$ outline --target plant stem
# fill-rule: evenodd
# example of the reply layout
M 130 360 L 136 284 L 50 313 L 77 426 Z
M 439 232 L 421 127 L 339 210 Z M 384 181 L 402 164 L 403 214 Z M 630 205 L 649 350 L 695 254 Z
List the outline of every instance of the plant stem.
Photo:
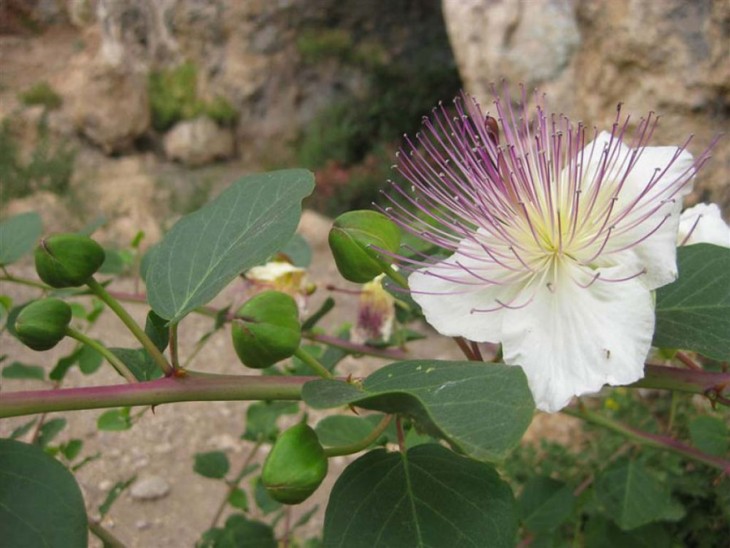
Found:
M 730 399 L 724 396 L 725 392 L 730 389 L 730 372 L 714 372 L 646 364 L 644 372 L 646 376 L 638 381 L 626 387 L 631 388 L 648 388 L 672 390 L 705 395 L 713 401 L 726 405 L 730 405 Z
M 472 350 L 468 342 L 462 337 L 454 336 L 453 339 L 457 344 L 466 358 L 470 361 L 478 361 Z
M 355 343 L 333 336 L 323 335 L 306 332 L 301 335 L 309 340 L 342 349 L 357 354 L 367 355 L 384 359 L 401 361 L 410 358 L 407 352 L 400 350 L 374 347 Z
M 367 448 L 375 442 L 381 436 L 392 420 L 392 415 L 385 415 L 373 431 L 364 438 L 351 444 L 340 446 L 328 447 L 324 449 L 325 454 L 328 458 L 330 457 L 354 454 Z
M 116 371 L 130 383 L 136 383 L 137 379 L 122 361 L 109 350 L 97 341 L 78 331 L 67 326 L 66 333 L 67 335 L 92 348 L 104 357 L 116 370 Z
M 236 477 L 232 481 L 228 483 L 229 487 L 224 498 L 221 502 L 210 524 L 209 529 L 215 528 L 228 503 L 229 498 L 245 475 L 249 466 L 263 443 L 263 440 L 258 440 L 247 456 Z
M 178 323 L 173 323 L 175 324 L 170 325 L 169 332 L 169 341 L 170 357 L 173 369 L 176 370 L 180 369 L 178 354 Z
M 321 377 L 327 379 L 332 379 L 333 377 L 332 373 L 328 370 L 315 358 L 310 354 L 299 347 L 295 352 L 294 355 L 302 361 Z
M 620 423 L 597 413 L 587 410 L 581 405 L 579 409 L 567 408 L 561 410 L 564 414 L 585 420 L 585 421 L 608 429 L 642 445 L 670 451 L 690 459 L 721 470 L 726 474 L 730 474 L 730 461 L 704 453 L 671 437 L 648 433 Z
M 289 376 L 227 375 L 204 374 L 188 371 L 182 376 L 176 376 L 132 384 L 31 391 L 3 392 L 0 398 L 0 418 L 35 414 L 44 412 L 162 404 L 186 401 L 233 401 L 256 400 L 300 400 L 302 385 L 318 377 Z
M 53 288 L 41 282 L 39 282 L 25 278 L 12 275 L 6 270 L 3 267 L 4 276 L 0 276 L 0 280 L 7 281 L 40 289 L 47 290 L 52 290 Z
M 373 257 L 379 264 L 383 270 L 386 275 L 398 285 L 405 289 L 409 288 L 407 279 L 399 272 L 393 268 L 393 266 L 385 261 L 377 257 Z
M 91 533 L 93 534 L 102 541 L 104 548 L 125 548 L 125 544 L 122 542 L 107 529 L 105 528 L 99 523 L 89 519 L 88 522 L 88 527 Z
M 92 292 L 98 296 L 120 319 L 130 331 L 139 341 L 152 358 L 165 374 L 167 376 L 173 375 L 175 371 L 162 354 L 146 334 L 116 299 L 115 299 L 92 277 L 87 283 Z

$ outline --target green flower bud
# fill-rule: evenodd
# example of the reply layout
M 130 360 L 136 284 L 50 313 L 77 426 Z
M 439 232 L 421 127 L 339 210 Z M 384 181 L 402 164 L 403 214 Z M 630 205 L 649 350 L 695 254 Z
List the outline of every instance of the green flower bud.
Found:
M 232 321 L 232 339 L 234 348 L 242 363 L 248 367 L 260 369 L 268 367 L 279 361 L 292 356 L 299 347 L 301 338 L 301 331 L 298 308 L 292 296 L 276 291 L 265 291 L 249 299 L 238 311 L 238 315 L 244 317 Z
M 363 210 L 348 212 L 338 217 L 334 222 L 329 234 L 329 242 L 338 270 L 345 279 L 358 283 L 368 282 L 384 271 L 379 261 L 390 263 L 389 258 L 377 254 L 371 247 L 376 247 L 393 252 L 397 251 L 400 245 L 401 233 L 397 225 L 385 216 L 375 211 Z
M 46 283 L 54 288 L 75 287 L 83 285 L 101 266 L 105 258 L 105 252 L 99 244 L 89 237 L 77 234 L 59 234 L 43 239 L 35 252 L 35 264 L 38 275 Z
M 314 493 L 327 474 L 328 462 L 326 456 L 314 430 L 306 424 L 302 423 L 289 428 L 279 436 L 273 446 L 264 464 L 261 478 L 264 486 L 271 497 L 284 504 L 297 504 L 302 502 Z
M 62 300 L 54 298 L 49 298 L 31 302 L 21 310 L 15 319 L 14 332 L 18 339 L 24 344 L 34 350 L 41 351 L 51 349 L 65 337 L 67 328 L 71 320 L 72 314 L 70 306 Z

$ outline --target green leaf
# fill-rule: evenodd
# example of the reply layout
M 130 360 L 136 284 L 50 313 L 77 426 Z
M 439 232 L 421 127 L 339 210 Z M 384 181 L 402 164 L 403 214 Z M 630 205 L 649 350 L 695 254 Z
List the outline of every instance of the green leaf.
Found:
M 97 371 L 102 364 L 103 360 L 102 355 L 93 348 L 88 346 L 83 346 L 78 357 L 78 364 L 81 372 L 86 375 L 90 375 Z
M 26 254 L 33 250 L 37 241 L 40 237 L 42 233 L 42 222 L 40 216 L 34 212 L 29 212 L 14 216 L 0 223 L 0 265 L 7 265 L 16 261 Z
M 299 234 L 294 234 L 290 240 L 279 250 L 279 253 L 287 256 L 287 257 L 293 265 L 302 268 L 308 268 L 312 259 L 312 251 L 307 241 Z
M 273 499 L 266 490 L 259 475 L 252 482 L 254 490 L 254 499 L 258 507 L 265 516 L 281 508 L 282 504 Z
M 277 421 L 280 416 L 295 414 L 299 412 L 299 404 L 291 402 L 270 402 L 262 401 L 250 405 L 246 414 L 246 430 L 241 438 L 251 441 L 274 441 L 279 433 L 279 429 L 277 425 Z
M 412 448 L 405 455 L 380 449 L 372 451 L 352 463 L 342 474 L 333 488 L 326 511 L 324 529 L 324 545 L 331 547 L 376 547 L 514 546 L 517 527 L 515 502 L 509 486 L 502 480 L 492 466 L 459 456 L 439 445 L 431 444 Z
M 97 429 L 104 431 L 124 431 L 130 429 L 132 425 L 132 422 L 130 416 L 130 409 L 127 407 L 117 409 L 113 409 L 103 412 L 97 420 Z
M 246 492 L 242 489 L 236 486 L 231 492 L 228 497 L 228 504 L 234 507 L 242 510 L 246 512 L 249 510 L 248 498 Z
M 55 381 L 59 381 L 64 378 L 70 368 L 77 363 L 81 351 L 81 347 L 77 347 L 72 353 L 59 359 L 54 367 L 49 374 L 49 379 Z
M 19 426 L 12 431 L 9 437 L 12 439 L 16 439 L 21 437 L 30 431 L 30 430 L 36 423 L 38 419 L 35 418 Z
M 83 442 L 79 439 L 73 439 L 61 445 L 60 449 L 65 458 L 69 461 L 73 461 L 79 454 L 83 447 Z
M 86 547 L 88 542 L 87 515 L 82 494 L 72 475 L 62 464 L 38 447 L 6 439 L 0 439 L 0 528 L 3 546 L 16 547 L 52 546 L 57 547 Z
M 241 514 L 233 514 L 227 518 L 224 528 L 211 529 L 205 532 L 197 546 L 201 548 L 276 548 L 277 544 L 273 530 L 269 525 L 255 521 L 251 521 Z
M 656 521 L 675 519 L 677 515 L 676 505 L 672 502 L 668 487 L 650 474 L 641 464 L 633 461 L 619 461 L 598 475 L 595 484 L 595 493 L 597 500 L 605 515 L 611 519 L 624 531 L 631 530 Z
M 130 370 L 137 380 L 142 381 L 153 380 L 162 377 L 163 373 L 159 367 L 154 361 L 147 351 L 141 348 L 137 349 L 113 348 L 108 349 L 123 362 Z
M 711 416 L 703 415 L 695 418 L 690 422 L 689 427 L 690 435 L 693 445 L 702 451 L 711 455 L 722 456 L 727 454 L 730 442 L 729 438 L 728 427 L 724 420 Z
M 517 445 L 532 419 L 534 403 L 522 368 L 503 365 L 468 362 L 451 362 L 428 360 L 415 360 L 394 363 L 380 369 L 365 379 L 361 389 L 345 382 L 329 380 L 315 380 L 304 385 L 302 395 L 305 402 L 316 408 L 329 408 L 352 404 L 369 409 L 410 415 L 425 433 L 447 440 L 460 451 L 477 460 L 490 461 L 502 460 Z
M 124 273 L 131 265 L 133 261 L 133 257 L 129 251 L 124 250 L 122 251 L 109 248 L 105 248 L 105 259 L 98 271 L 101 274 L 113 274 L 118 275 Z
M 43 367 L 34 365 L 29 365 L 16 361 L 3 368 L 2 373 L 2 378 L 13 379 L 29 379 L 44 380 L 45 374 Z
M 367 437 L 373 430 L 375 426 L 381 419 L 383 415 L 374 415 L 374 421 L 368 417 L 361 417 L 341 415 L 333 415 L 323 419 L 316 425 L 315 430 L 319 439 L 321 444 L 325 446 L 341 446 L 353 444 Z
M 66 419 L 62 418 L 55 418 L 46 422 L 41 426 L 36 444 L 43 448 L 47 447 L 54 438 L 66 427 L 67 423 Z
M 230 469 L 230 464 L 227 455 L 220 451 L 211 451 L 213 452 L 197 453 L 195 456 L 194 471 L 198 474 L 205 477 L 215 479 L 223 479 Z
M 570 488 L 562 482 L 543 476 L 535 476 L 528 481 L 519 499 L 520 514 L 525 527 L 533 533 L 542 533 L 554 530 L 571 516 L 575 503 L 575 499 Z
M 302 323 L 302 331 L 306 331 L 310 330 L 315 327 L 317 323 L 333 309 L 335 305 L 335 301 L 332 297 L 327 297 L 318 310 L 316 311 L 310 316 Z
M 232 185 L 217 198 L 199 210 L 182 218 L 163 239 L 152 255 L 146 273 L 146 283 L 150 305 L 158 315 L 175 323 L 195 308 L 207 303 L 241 272 L 260 263 L 287 243 L 294 233 L 301 214 L 301 200 L 312 191 L 314 185 L 313 174 L 304 170 L 283 170 L 247 177 Z
M 655 548 L 675 546 L 670 535 L 662 524 L 654 523 L 639 527 L 628 532 L 623 531 L 611 522 L 600 516 L 592 516 L 588 522 L 586 529 L 584 546 L 588 546 L 592 548 Z
M 164 319 L 157 315 L 154 311 L 150 310 L 147 315 L 144 331 L 159 350 L 162 352 L 166 349 L 169 342 L 169 329 L 168 322 Z
M 102 518 L 107 514 L 113 504 L 125 489 L 127 489 L 136 479 L 136 475 L 126 480 L 118 482 L 111 488 L 102 504 L 97 508 Z
M 653 346 L 665 348 L 676 348 L 695 351 L 718 360 L 730 360 L 730 249 L 708 244 L 697 244 L 678 248 L 678 259 L 679 279 L 673 283 L 658 289 L 656 293 L 656 325 Z

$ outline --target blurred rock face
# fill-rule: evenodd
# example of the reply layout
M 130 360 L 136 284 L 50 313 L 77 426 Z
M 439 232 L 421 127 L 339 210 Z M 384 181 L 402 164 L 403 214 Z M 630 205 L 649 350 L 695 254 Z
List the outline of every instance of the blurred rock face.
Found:
M 662 119 L 652 144 L 680 145 L 690 134 L 696 135 L 689 149 L 696 155 L 708 145 L 714 136 L 730 130 L 730 3 L 726 0 L 663 0 L 659 3 L 628 0 L 443 0 L 443 12 L 453 49 L 466 89 L 488 104 L 491 84 L 505 78 L 513 84 L 524 83 L 528 90 L 537 87 L 547 93 L 550 110 L 566 113 L 571 119 L 606 128 L 613 120 L 618 102 L 636 120 L 650 111 L 656 111 Z M 710 200 L 721 203 L 726 213 L 730 210 L 730 139 L 726 137 L 721 140 L 697 181 L 693 201 Z

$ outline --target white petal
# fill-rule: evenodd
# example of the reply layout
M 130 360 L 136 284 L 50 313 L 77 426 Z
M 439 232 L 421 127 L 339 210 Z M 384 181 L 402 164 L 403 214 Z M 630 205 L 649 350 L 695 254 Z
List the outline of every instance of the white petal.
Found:
M 677 241 L 677 245 L 688 245 L 700 243 L 708 243 L 724 247 L 730 248 L 730 226 L 723 221 L 720 209 L 716 204 L 708 204 L 700 203 L 686 210 L 681 214 Z
M 692 155 L 685 150 L 680 151 L 679 147 L 644 147 L 631 169 L 626 173 L 634 150 L 614 141 L 612 145 L 611 166 L 603 177 L 602 186 L 607 191 L 614 190 L 624 178 L 610 223 L 614 225 L 614 234 L 605 247 L 602 258 L 596 262 L 601 265 L 620 264 L 630 267 L 634 274 L 646 270 L 640 279 L 650 290 L 672 282 L 677 278 L 676 255 L 676 237 L 683 197 L 691 191 L 692 185 L 688 182 L 694 174 Z M 591 148 L 595 145 L 594 152 L 586 166 L 584 180 L 589 188 L 600 167 L 600 152 L 610 143 L 610 134 L 603 132 L 584 151 L 584 157 L 588 159 Z M 656 181 L 657 170 L 663 175 Z
M 501 337 L 501 319 L 504 311 L 497 301 L 508 303 L 515 291 L 514 287 L 482 283 L 478 284 L 468 272 L 455 269 L 454 265 L 457 260 L 463 263 L 467 258 L 456 253 L 444 261 L 414 272 L 408 278 L 412 298 L 420 305 L 428 323 L 440 333 L 447 336 L 460 336 L 476 342 L 498 342 Z M 479 310 L 496 310 L 492 312 L 479 312 Z
M 504 313 L 502 339 L 505 363 L 523 366 L 538 409 L 550 412 L 557 411 L 568 404 L 573 396 L 596 392 L 605 384 L 619 385 L 634 382 L 643 376 L 644 362 L 650 348 L 654 324 L 654 307 L 651 293 L 636 279 L 621 283 L 597 281 L 585 289 L 566 281 L 555 286 L 554 292 L 544 289 L 540 290 L 531 304 L 525 310 L 509 310 Z M 620 277 L 622 273 L 606 271 L 606 277 Z

